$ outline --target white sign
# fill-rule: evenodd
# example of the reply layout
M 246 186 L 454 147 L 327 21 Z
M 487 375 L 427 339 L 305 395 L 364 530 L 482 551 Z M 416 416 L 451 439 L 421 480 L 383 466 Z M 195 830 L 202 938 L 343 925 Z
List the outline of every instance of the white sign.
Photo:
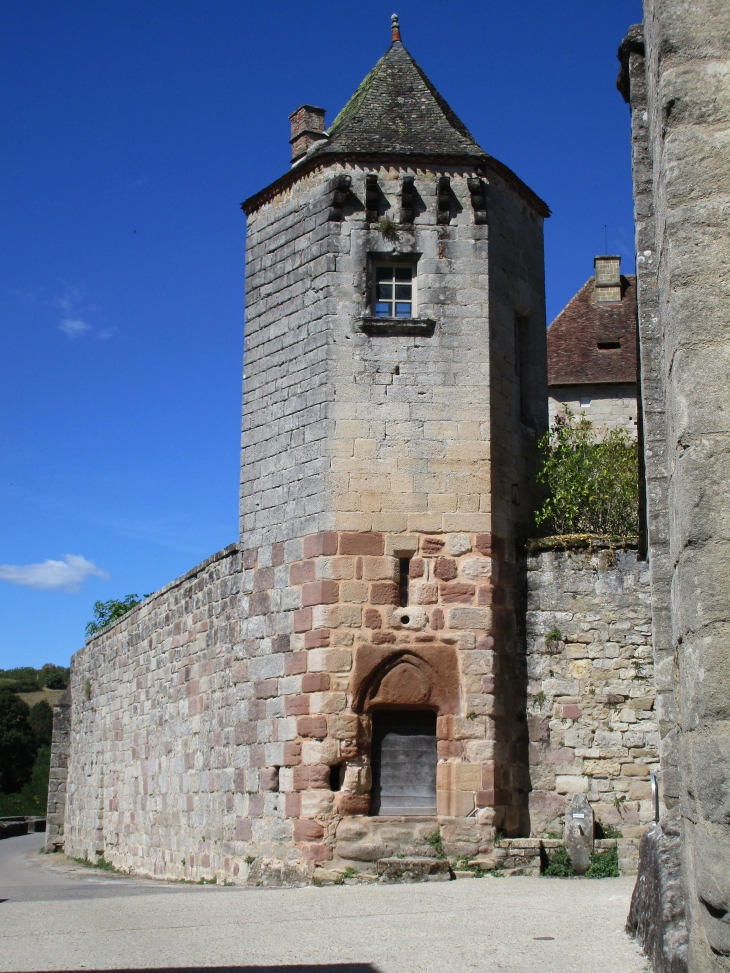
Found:
M 585 814 L 583 813 L 573 813 L 572 816 L 574 818 L 581 818 L 581 819 L 585 817 Z

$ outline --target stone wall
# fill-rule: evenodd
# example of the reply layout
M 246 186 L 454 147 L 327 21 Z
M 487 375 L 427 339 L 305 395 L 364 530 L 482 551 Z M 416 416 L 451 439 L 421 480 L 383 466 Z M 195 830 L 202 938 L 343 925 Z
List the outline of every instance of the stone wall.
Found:
M 526 647 L 529 682 L 527 716 L 530 739 L 530 814 L 532 834 L 563 833 L 565 805 L 575 793 L 585 793 L 599 823 L 619 828 L 626 839 L 639 836 L 649 828 L 653 819 L 649 777 L 659 760 L 651 636 L 651 604 L 648 564 L 638 559 L 635 543 L 616 547 L 606 540 L 575 537 L 531 542 L 526 563 L 527 579 Z
M 71 722 L 71 692 L 69 686 L 57 700 L 53 710 L 53 722 L 48 799 L 46 818 L 46 830 L 45 851 L 52 852 L 63 850 L 64 842 L 66 801 Z
M 638 422 L 638 407 L 636 386 L 621 385 L 609 386 L 583 385 L 585 386 L 552 386 L 549 390 L 549 416 L 551 425 L 559 413 L 563 412 L 566 405 L 575 416 L 584 413 L 597 431 L 609 430 L 617 428 L 624 429 L 636 439 Z

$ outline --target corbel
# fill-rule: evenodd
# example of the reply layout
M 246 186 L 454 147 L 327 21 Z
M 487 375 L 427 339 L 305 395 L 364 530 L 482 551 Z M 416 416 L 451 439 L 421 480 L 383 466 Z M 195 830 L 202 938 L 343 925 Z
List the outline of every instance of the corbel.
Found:
M 365 205 L 365 217 L 367 222 L 372 223 L 377 222 L 379 215 L 379 198 L 378 179 L 377 174 L 366 174 Z
M 335 176 L 330 184 L 330 190 L 332 195 L 328 217 L 328 221 L 342 221 L 343 217 L 343 207 L 349 194 L 352 181 L 351 176 L 342 174 Z
M 480 178 L 474 177 L 467 178 L 467 185 L 471 197 L 471 201 L 474 213 L 475 224 L 487 224 L 486 199 L 486 194 L 484 182 Z
M 414 176 L 407 176 L 402 179 L 401 186 L 401 209 L 400 220 L 401 224 L 413 224 L 414 220 Z
M 449 224 L 451 216 L 451 200 L 450 177 L 446 176 L 442 176 L 438 178 L 437 189 L 437 224 Z

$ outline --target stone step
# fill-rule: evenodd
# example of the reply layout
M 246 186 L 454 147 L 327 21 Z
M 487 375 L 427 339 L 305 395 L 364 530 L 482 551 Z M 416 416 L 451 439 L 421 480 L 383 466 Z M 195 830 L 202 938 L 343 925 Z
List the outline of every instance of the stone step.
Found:
M 448 881 L 455 878 L 447 859 L 436 859 L 418 856 L 400 858 L 396 857 L 382 858 L 377 861 L 378 882 L 385 884 L 425 882 L 436 881 Z

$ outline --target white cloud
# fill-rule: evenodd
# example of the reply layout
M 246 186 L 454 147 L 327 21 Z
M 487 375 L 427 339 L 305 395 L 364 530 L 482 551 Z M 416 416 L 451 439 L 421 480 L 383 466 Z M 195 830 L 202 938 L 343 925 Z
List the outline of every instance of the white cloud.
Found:
M 97 340 L 107 340 L 112 338 L 118 333 L 118 329 L 115 327 L 108 328 L 104 328 L 97 331 L 95 336 Z
M 71 593 L 78 591 L 84 580 L 90 576 L 95 576 L 108 580 L 110 575 L 82 556 L 68 554 L 63 556 L 63 560 L 47 560 L 41 563 L 26 565 L 0 565 L 0 579 L 16 585 L 29 587 L 38 590 L 61 590 Z
M 91 330 L 91 326 L 84 321 L 77 318 L 67 318 L 62 320 L 58 327 L 62 331 L 70 338 L 76 338 Z

